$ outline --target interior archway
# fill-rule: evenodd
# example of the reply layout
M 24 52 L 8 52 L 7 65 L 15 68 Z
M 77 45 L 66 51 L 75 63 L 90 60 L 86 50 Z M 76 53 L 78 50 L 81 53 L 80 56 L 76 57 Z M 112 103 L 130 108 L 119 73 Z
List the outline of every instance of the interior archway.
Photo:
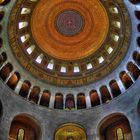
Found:
M 132 135 L 132 134 L 129 122 L 128 120 L 124 115 L 120 114 L 112 114 L 110 115 L 103 119 L 104 120 L 100 123 L 99 128 L 99 140 L 133 140 Z
M 40 128 L 34 119 L 26 115 L 22 114 L 23 115 L 19 115 L 14 118 L 11 124 L 10 130 L 9 133 L 9 140 L 41 140 L 41 130 Z
M 61 126 L 57 129 L 55 133 L 55 137 L 54 140 L 87 140 L 86 132 L 85 132 L 84 128 L 79 125 L 72 123 L 68 123 L 66 124 L 65 124 Z

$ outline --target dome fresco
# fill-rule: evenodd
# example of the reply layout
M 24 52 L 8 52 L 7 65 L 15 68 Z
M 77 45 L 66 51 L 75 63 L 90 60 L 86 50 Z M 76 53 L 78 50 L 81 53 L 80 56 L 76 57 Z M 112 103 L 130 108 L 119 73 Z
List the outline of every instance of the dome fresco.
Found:
M 140 96 L 139 91 L 140 77 L 140 4 L 139 0 L 0 0 L 0 140 L 93 140 L 140 140 Z
M 120 63 L 126 52 L 129 46 L 130 31 L 130 20 L 126 9 L 123 2 L 117 2 L 117 7 L 114 2 L 104 1 L 82 1 L 70 0 L 72 1 L 59 0 L 51 2 L 52 1 L 23 1 L 19 1 L 13 6 L 12 13 L 16 13 L 10 15 L 9 24 L 9 36 L 10 46 L 19 62 L 25 68 L 31 73 L 38 78 L 46 82 L 57 86 L 72 87 L 79 86 L 91 83 L 100 79 L 113 70 Z M 15 38 L 16 34 L 19 37 Z
M 23 98 L 33 103 L 52 108 L 59 109 L 74 110 L 88 108 L 100 105 L 101 104 L 110 102 L 110 100 L 122 94 L 138 79 L 140 73 L 139 66 L 139 52 L 135 50 L 131 51 L 133 59 L 131 59 L 124 63 L 129 54 L 131 37 L 131 22 L 129 12 L 124 2 L 122 1 L 108 1 L 100 0 L 94 1 L 68 0 L 70 1 L 60 0 L 53 1 L 49 0 L 39 0 L 41 1 L 33 0 L 26 1 L 24 0 L 10 2 L 9 8 L 12 9 L 10 13 L 1 12 L 1 17 L 8 24 L 6 29 L 3 24 L 2 29 L 4 28 L 7 38 L 0 40 L 3 46 L 1 50 L 2 68 L 1 66 L 0 74 L 3 81 L 13 90 Z

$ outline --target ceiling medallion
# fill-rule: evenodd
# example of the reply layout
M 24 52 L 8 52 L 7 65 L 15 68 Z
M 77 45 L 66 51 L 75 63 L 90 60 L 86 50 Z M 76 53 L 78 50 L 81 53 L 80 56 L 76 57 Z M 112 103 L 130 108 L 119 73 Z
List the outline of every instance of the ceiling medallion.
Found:
M 9 38 L 11 47 L 14 53 L 21 65 L 29 71 L 35 76 L 42 80 L 46 81 L 47 83 L 52 84 L 59 86 L 73 87 L 91 83 L 95 81 L 100 79 L 113 70 L 120 63 L 124 56 L 128 48 L 129 41 L 130 35 L 130 22 L 128 13 L 124 5 L 123 1 L 117 1 L 89 0 L 59 0 L 55 1 L 49 0 L 30 1 L 20 0 L 22 1 L 17 1 L 12 10 L 9 22 Z
M 55 27 L 57 31 L 61 34 L 65 36 L 69 36 L 68 37 L 76 35 L 80 33 L 84 27 L 84 20 L 82 16 L 83 15 L 79 15 L 81 14 L 77 12 L 79 11 L 71 10 L 71 9 L 69 10 L 65 10 L 58 14 L 55 20 Z

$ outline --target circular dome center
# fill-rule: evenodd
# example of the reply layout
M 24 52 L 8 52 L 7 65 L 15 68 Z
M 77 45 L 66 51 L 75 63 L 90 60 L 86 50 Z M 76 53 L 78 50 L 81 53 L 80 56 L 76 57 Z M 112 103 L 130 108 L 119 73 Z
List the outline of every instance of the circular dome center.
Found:
M 78 34 L 82 31 L 84 24 L 83 18 L 78 11 L 72 10 L 66 10 L 57 15 L 55 23 L 57 31 L 63 35 L 68 36 L 73 36 Z
M 32 14 L 31 21 L 31 29 L 34 40 L 42 51 L 52 57 L 61 60 L 71 61 L 85 58 L 91 55 L 101 48 L 106 39 L 109 32 L 109 18 L 106 10 L 104 6 L 99 0 L 95 1 L 82 1 L 68 0 L 70 1 L 63 0 L 59 0 L 51 2 L 50 0 L 46 1 L 42 0 L 40 0 L 36 6 Z M 39 20 L 39 25 L 38 23 Z

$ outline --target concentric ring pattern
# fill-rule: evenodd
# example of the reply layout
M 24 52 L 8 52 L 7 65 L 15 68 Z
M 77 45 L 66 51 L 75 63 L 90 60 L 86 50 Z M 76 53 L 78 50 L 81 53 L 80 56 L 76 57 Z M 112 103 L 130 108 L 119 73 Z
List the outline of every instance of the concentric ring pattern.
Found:
M 130 23 L 129 16 L 123 2 L 117 1 L 114 4 L 114 1 L 92 0 L 67 0 L 69 1 L 61 0 L 54 1 L 50 0 L 30 1 L 20 0 L 22 1 L 17 1 L 12 10 L 9 23 L 9 38 L 12 49 L 16 57 L 20 64 L 35 76 L 40 79 L 50 84 L 57 85 L 57 86 L 74 87 L 83 85 L 88 84 L 100 79 L 112 71 L 120 63 L 126 52 L 128 48 L 129 41 L 130 35 Z

